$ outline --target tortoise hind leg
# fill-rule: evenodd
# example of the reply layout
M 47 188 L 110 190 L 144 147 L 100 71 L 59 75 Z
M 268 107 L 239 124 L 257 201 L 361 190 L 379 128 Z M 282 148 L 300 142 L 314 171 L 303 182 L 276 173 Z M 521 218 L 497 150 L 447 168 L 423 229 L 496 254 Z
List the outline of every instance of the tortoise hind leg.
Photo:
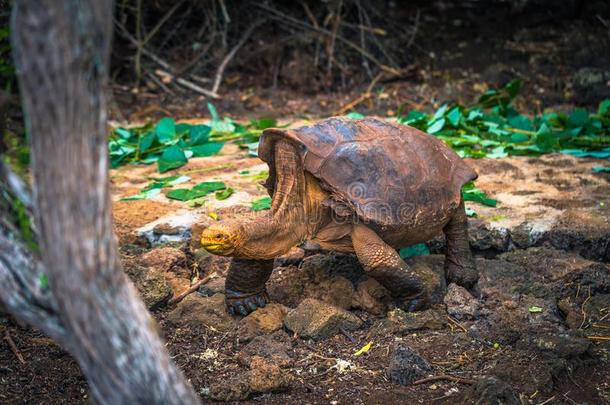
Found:
M 407 311 L 414 311 L 422 307 L 426 301 L 426 292 L 420 277 L 402 260 L 395 249 L 385 243 L 374 231 L 362 224 L 357 224 L 353 226 L 352 236 L 352 242 L 356 254 L 368 275 L 375 279 L 387 289 L 394 297 L 404 302 Z
M 239 314 L 244 316 L 260 307 L 264 307 L 269 300 L 265 287 L 273 269 L 273 260 L 256 260 L 240 259 L 234 258 L 231 262 L 225 283 L 225 299 L 228 310 L 232 314 Z
M 463 199 L 450 221 L 443 230 L 446 237 L 447 250 L 445 264 L 445 270 L 448 280 L 466 288 L 472 288 L 476 283 L 478 279 L 478 274 L 468 241 L 467 224 L 467 217 L 465 211 Z

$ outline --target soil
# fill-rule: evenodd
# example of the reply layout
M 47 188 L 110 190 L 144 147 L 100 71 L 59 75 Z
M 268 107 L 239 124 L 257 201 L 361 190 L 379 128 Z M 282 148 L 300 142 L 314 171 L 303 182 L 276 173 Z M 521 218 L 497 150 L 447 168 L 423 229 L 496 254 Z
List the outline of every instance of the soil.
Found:
M 151 245 L 140 230 L 147 225 L 189 211 L 200 224 L 209 223 L 211 214 L 220 218 L 248 212 L 249 202 L 266 194 L 255 177 L 266 170 L 264 163 L 229 144 L 217 157 L 193 159 L 178 172 L 191 176 L 191 185 L 204 180 L 222 180 L 238 191 L 228 199 L 193 208 L 162 196 L 146 201 L 119 201 L 140 191 L 156 168 L 128 166 L 111 172 L 114 216 L 126 269 L 137 265 L 156 273 L 156 286 L 166 281 L 176 296 L 196 278 L 216 271 L 221 275 L 194 294 L 188 305 L 207 309 L 195 317 L 166 306 L 167 299 L 155 303 L 153 312 L 172 357 L 205 401 L 212 395 L 230 397 L 226 389 L 213 385 L 220 381 L 238 381 L 232 394 L 254 403 L 485 403 L 610 403 L 609 349 L 610 241 L 610 174 L 591 172 L 600 161 L 553 154 L 537 158 L 482 159 L 469 161 L 481 175 L 476 184 L 499 202 L 497 209 L 468 203 L 479 215 L 470 219 L 470 239 L 482 277 L 477 288 L 457 298 L 474 300 L 467 314 L 454 301 L 439 302 L 433 310 L 445 317 L 443 322 L 413 326 L 392 311 L 393 303 L 366 280 L 353 257 L 339 255 L 311 256 L 308 252 L 280 261 L 268 287 L 274 300 L 292 309 L 308 297 L 343 307 L 362 320 L 362 327 L 320 339 L 303 339 L 282 326 L 254 337 L 251 327 L 245 337 L 239 318 L 224 313 L 221 297 L 226 260 L 207 256 L 196 245 L 197 224 L 187 223 L 188 232 L 180 233 L 172 251 Z M 540 15 L 520 16 L 517 24 L 507 20 L 479 19 L 451 10 L 443 15 L 431 12 L 420 29 L 417 79 L 384 83 L 372 98 L 356 106 L 363 114 L 395 115 L 401 105 L 432 110 L 448 100 L 470 102 L 488 86 L 502 84 L 514 77 L 525 79 L 524 95 L 517 100 L 517 108 L 532 112 L 548 107 L 563 109 L 577 104 L 591 108 L 610 93 L 606 81 L 585 85 L 579 77 L 610 64 L 608 29 L 587 19 L 560 18 L 540 23 Z M 86 382 L 72 358 L 47 337 L 8 318 L 0 320 L 0 403 L 86 403 L 90 401 Z M 238 118 L 275 116 L 287 121 L 331 115 L 362 93 L 363 89 L 312 95 L 287 88 L 245 90 L 253 83 L 244 75 L 216 105 L 221 112 Z M 136 94 L 115 89 L 112 118 L 117 121 L 139 122 L 170 114 L 179 118 L 206 118 L 205 101 L 197 97 Z M 405 385 L 394 382 L 387 370 L 390 364 L 400 363 L 405 346 L 430 366 L 425 375 L 458 377 Z M 432 268 L 442 268 L 441 254 L 412 259 Z M 443 253 L 444 243 L 441 239 L 428 242 L 432 253 Z M 222 320 L 223 332 L 207 324 L 207 316 Z M 152 265 L 147 257 L 166 254 L 181 260 L 158 259 Z M 276 366 L 288 380 L 268 385 L 278 374 Z M 370 351 L 357 357 L 355 353 L 371 341 Z M 262 369 L 266 384 L 254 380 Z M 338 284 L 344 288 L 340 298 L 335 294 Z M 179 231 L 156 228 L 159 234 Z M 252 360 L 254 353 L 265 359 Z

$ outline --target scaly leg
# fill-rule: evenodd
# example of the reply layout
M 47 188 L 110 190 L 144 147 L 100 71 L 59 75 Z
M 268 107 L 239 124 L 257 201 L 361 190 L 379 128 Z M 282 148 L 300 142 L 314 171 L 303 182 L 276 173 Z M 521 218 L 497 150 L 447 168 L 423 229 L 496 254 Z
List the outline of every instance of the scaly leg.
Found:
M 453 217 L 443 230 L 446 237 L 447 252 L 446 254 L 445 269 L 448 280 L 466 288 L 472 288 L 478 280 L 478 274 L 474 260 L 469 246 L 467 230 L 467 218 L 464 207 L 464 202 L 462 200 Z
M 229 268 L 225 284 L 226 304 L 230 314 L 239 314 L 244 316 L 260 307 L 264 307 L 269 300 L 265 287 L 265 285 L 271 274 L 273 269 L 273 260 L 253 260 L 233 258 Z
M 374 231 L 362 224 L 355 224 L 352 233 L 352 241 L 356 255 L 367 273 L 385 287 L 396 298 L 405 302 L 405 308 L 409 311 L 415 311 L 424 305 L 426 301 L 426 295 L 423 283 L 420 278 L 400 257 L 395 249 L 385 243 Z

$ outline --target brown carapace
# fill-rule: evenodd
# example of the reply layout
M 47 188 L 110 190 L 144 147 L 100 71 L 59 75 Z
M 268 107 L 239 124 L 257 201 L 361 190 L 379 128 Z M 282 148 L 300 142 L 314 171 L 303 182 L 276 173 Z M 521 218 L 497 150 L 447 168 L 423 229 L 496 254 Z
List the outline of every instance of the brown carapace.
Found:
M 221 221 L 205 230 L 201 240 L 203 247 L 213 253 L 235 257 L 228 274 L 226 285 L 227 303 L 231 311 L 245 314 L 267 303 L 265 284 L 271 274 L 273 258 L 285 253 L 294 246 L 306 241 L 312 242 L 322 249 L 355 253 L 367 273 L 381 283 L 409 310 L 416 310 L 426 303 L 426 292 L 421 277 L 400 258 L 396 249 L 432 239 L 443 231 L 447 240 L 446 273 L 449 280 L 470 288 L 476 283 L 478 276 L 468 243 L 466 227 L 467 222 L 460 190 L 466 182 L 476 179 L 477 175 L 460 157 L 435 137 L 411 127 L 370 118 L 359 120 L 330 118 L 312 125 L 294 129 L 269 129 L 264 131 L 259 143 L 259 157 L 269 165 L 269 176 L 265 184 L 273 200 L 270 212 L 255 218 Z

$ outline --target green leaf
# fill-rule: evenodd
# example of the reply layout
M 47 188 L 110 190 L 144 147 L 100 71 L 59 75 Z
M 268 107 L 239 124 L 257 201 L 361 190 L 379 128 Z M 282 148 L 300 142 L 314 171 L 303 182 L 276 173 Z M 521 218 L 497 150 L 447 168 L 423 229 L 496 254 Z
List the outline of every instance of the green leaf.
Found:
M 226 188 L 226 186 L 224 182 L 216 181 L 213 181 L 209 182 L 202 182 L 196 185 L 192 188 L 195 191 L 208 193 L 219 190 L 222 190 Z
M 276 120 L 272 118 L 264 118 L 260 119 L 254 119 L 250 120 L 250 124 L 254 129 L 261 130 L 265 130 L 265 129 L 277 127 L 277 120 Z
M 208 110 L 211 116 L 211 118 L 212 122 L 216 122 L 220 121 L 220 119 L 216 109 L 212 103 L 208 102 L 207 105 Z
M 141 136 L 140 140 L 140 144 L 139 148 L 140 152 L 145 152 L 152 146 L 155 141 L 157 137 L 156 133 L 152 131 L 151 131 Z
M 569 126 L 573 128 L 579 127 L 583 127 L 586 123 L 588 119 L 588 113 L 585 109 L 581 108 L 576 108 L 578 109 L 573 110 L 569 116 L 568 121 Z
M 127 197 L 121 198 L 120 202 L 121 201 L 131 201 L 138 200 L 151 199 L 161 194 L 161 189 L 160 187 L 156 187 L 147 190 L 143 190 L 143 191 L 135 195 Z
M 559 147 L 559 139 L 548 126 L 545 122 L 544 122 L 536 133 L 535 140 L 537 146 L 543 151 L 548 152 Z
M 171 141 L 176 136 L 175 121 L 169 117 L 165 117 L 158 122 L 155 128 L 155 132 L 160 143 L 164 144 Z
M 49 280 L 47 275 L 45 274 L 41 274 L 39 278 L 39 283 L 40 289 L 44 290 L 48 288 L 49 288 Z
M 459 108 L 459 107 L 456 106 L 447 113 L 447 118 L 451 124 L 452 126 L 457 127 L 462 117 L 462 114 Z
M 429 125 L 426 132 L 431 133 L 429 134 L 434 134 L 442 130 L 445 124 L 445 120 L 446 119 L 442 118 L 440 119 L 429 124 Z
M 462 188 L 462 194 L 464 201 L 471 201 L 479 203 L 485 205 L 493 207 L 497 206 L 497 200 L 489 198 L 486 193 L 476 187 L 473 182 L 467 182 Z
M 197 193 L 193 193 L 190 189 L 173 189 L 175 190 L 171 190 L 165 194 L 168 198 L 177 200 L 182 201 L 186 201 L 199 197 Z M 206 194 L 202 194 L 201 196 L 205 195 Z
M 210 142 L 205 144 L 196 146 L 189 148 L 192 152 L 194 157 L 206 157 L 214 155 L 220 152 L 220 151 L 224 145 L 224 142 Z
M 187 201 L 203 197 L 210 193 L 215 191 L 224 189 L 227 186 L 222 182 L 203 182 L 198 184 L 191 189 L 177 189 L 171 190 L 165 195 L 169 198 L 181 201 Z
M 210 133 L 211 131 L 211 127 L 207 125 L 194 125 L 189 127 L 189 145 L 192 146 L 202 145 L 208 142 Z
M 543 308 L 536 306 L 530 306 L 528 309 L 529 312 L 532 313 L 541 313 L 543 312 Z
M 174 145 L 175 146 L 171 146 L 164 150 L 161 156 L 157 161 L 158 165 L 158 171 L 161 173 L 177 168 L 181 167 L 187 163 L 187 158 L 183 150 L 178 147 Z
M 493 148 L 491 152 L 487 153 L 486 157 L 491 158 L 497 159 L 498 158 L 503 158 L 507 156 L 508 156 L 508 152 L 505 151 L 505 147 L 502 146 L 498 146 L 500 147 Z
M 398 251 L 401 258 L 406 258 L 414 256 L 422 255 L 426 255 L 431 254 L 425 242 L 417 244 L 402 248 Z
M 233 189 L 229 187 L 224 190 L 218 191 L 216 191 L 215 196 L 217 200 L 224 200 L 230 197 L 234 192 L 234 190 Z
M 114 132 L 121 138 L 125 139 L 129 139 L 132 135 L 132 132 L 128 129 L 123 128 L 119 127 L 120 128 L 116 128 Z
M 359 119 L 363 119 L 365 116 L 362 114 L 361 113 L 352 111 L 353 112 L 350 112 L 345 115 L 347 118 L 356 120 Z
M 529 131 L 533 131 L 534 127 L 532 122 L 527 116 L 523 115 L 515 115 L 517 116 L 513 116 L 508 119 L 508 123 L 511 127 L 522 130 Z
M 251 209 L 254 211 L 260 211 L 270 209 L 272 201 L 271 197 L 264 197 L 259 199 L 252 201 L 251 205 Z
M 444 115 L 448 108 L 448 104 L 444 104 L 435 112 L 432 118 L 432 120 L 436 120 L 439 119 L 444 116 Z
M 606 99 L 602 101 L 601 101 L 598 108 L 598 114 L 602 116 L 610 116 L 610 99 Z
M 422 112 L 416 111 L 410 111 L 407 116 L 399 119 L 400 123 L 408 125 L 415 126 L 421 129 L 419 124 L 424 125 L 428 120 L 428 115 Z
M 579 157 L 590 157 L 604 159 L 610 157 L 610 148 L 606 148 L 598 151 L 588 151 L 580 149 L 566 149 L 560 150 L 561 153 L 568 154 Z
M 522 85 L 521 81 L 517 79 L 513 79 L 515 80 L 511 80 L 505 87 L 506 92 L 507 91 L 510 100 L 514 99 L 519 93 L 521 89 Z

